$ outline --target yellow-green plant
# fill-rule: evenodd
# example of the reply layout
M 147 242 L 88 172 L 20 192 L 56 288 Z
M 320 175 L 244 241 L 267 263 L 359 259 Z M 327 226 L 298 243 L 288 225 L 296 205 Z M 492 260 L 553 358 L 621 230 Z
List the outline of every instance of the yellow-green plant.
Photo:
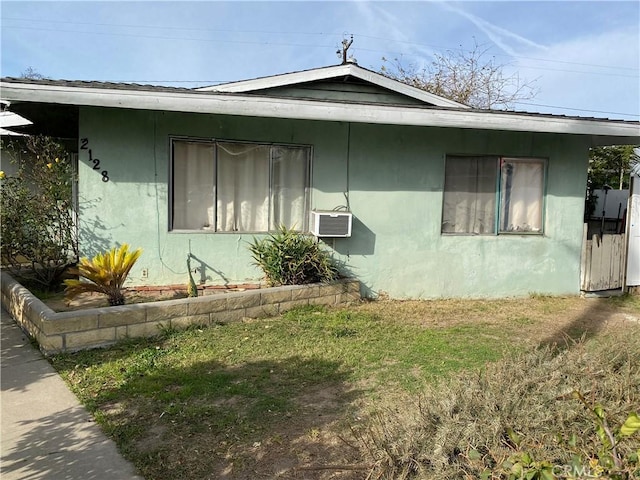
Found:
M 125 300 L 122 290 L 123 285 L 131 269 L 142 253 L 141 248 L 131 252 L 127 243 L 118 248 L 115 247 L 104 254 L 100 253 L 90 260 L 85 257 L 81 259 L 78 266 L 70 269 L 70 274 L 79 275 L 80 279 L 69 279 L 64 282 L 66 286 L 65 293 L 66 298 L 70 299 L 81 293 L 90 292 L 97 292 L 107 295 L 110 306 L 123 305 Z

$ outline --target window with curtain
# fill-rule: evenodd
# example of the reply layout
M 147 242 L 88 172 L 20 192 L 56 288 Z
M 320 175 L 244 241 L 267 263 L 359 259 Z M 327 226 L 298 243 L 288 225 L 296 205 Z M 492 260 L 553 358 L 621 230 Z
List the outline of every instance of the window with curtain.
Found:
M 500 213 L 499 232 L 527 232 L 538 233 L 542 232 L 543 187 L 544 171 L 544 164 L 543 160 L 513 159 L 502 158 L 501 163 L 500 204 Z
M 234 142 L 173 140 L 172 145 L 172 209 L 171 222 L 173 230 L 200 230 L 222 232 L 262 232 L 273 231 L 281 225 L 303 231 L 307 229 L 309 203 L 310 147 L 281 145 L 270 145 Z
M 487 234 L 495 232 L 495 218 L 497 157 L 477 156 L 475 157 L 450 157 L 446 158 L 445 177 L 445 187 L 442 228 L 442 233 L 464 233 Z
M 545 161 L 541 159 L 506 158 L 494 156 L 446 156 L 442 221 L 442 234 L 473 234 L 520 233 L 542 233 L 542 221 Z

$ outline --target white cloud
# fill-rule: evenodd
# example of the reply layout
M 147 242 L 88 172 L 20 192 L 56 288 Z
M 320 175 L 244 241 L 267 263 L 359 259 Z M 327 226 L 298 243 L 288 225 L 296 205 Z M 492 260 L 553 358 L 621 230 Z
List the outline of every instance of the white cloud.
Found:
M 545 46 L 521 36 L 511 31 L 489 22 L 458 7 L 451 3 L 445 2 L 438 2 L 442 7 L 459 15 L 465 18 L 475 25 L 478 29 L 486 35 L 500 48 L 509 55 L 518 56 L 520 48 L 533 48 L 542 51 L 546 50 Z
M 589 110 L 596 116 L 616 118 L 622 113 L 640 116 L 640 50 L 638 29 L 617 30 L 576 38 L 549 46 L 543 58 L 535 51 L 524 53 L 515 60 L 514 68 L 529 78 L 538 77 L 537 83 L 541 93 L 530 103 L 567 107 L 566 114 L 586 115 L 584 112 L 568 110 L 572 109 Z M 546 111 L 550 108 L 537 108 Z

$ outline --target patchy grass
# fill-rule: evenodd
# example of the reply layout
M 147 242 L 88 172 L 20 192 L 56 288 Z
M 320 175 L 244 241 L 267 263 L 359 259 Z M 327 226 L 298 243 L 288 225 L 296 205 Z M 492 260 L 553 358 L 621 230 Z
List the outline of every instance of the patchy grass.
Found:
M 177 332 L 165 330 L 158 338 L 125 343 L 111 348 L 56 356 L 51 361 L 109 435 L 113 437 L 126 457 L 132 460 L 146 479 L 257 478 L 339 478 L 364 478 L 370 466 L 362 447 L 348 432 L 365 422 L 368 414 L 392 403 L 398 412 L 410 404 L 416 393 L 463 370 L 479 370 L 489 363 L 535 346 L 580 337 L 596 338 L 610 329 L 627 328 L 640 316 L 640 304 L 635 299 L 591 300 L 576 298 L 533 297 L 526 299 L 499 301 L 388 301 L 365 303 L 349 308 L 301 308 L 279 317 Z

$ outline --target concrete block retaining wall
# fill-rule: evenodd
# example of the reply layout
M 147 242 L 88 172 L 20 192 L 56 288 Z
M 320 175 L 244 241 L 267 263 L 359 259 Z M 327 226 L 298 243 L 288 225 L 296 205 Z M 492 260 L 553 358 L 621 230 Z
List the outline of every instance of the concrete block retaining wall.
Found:
M 3 306 L 30 336 L 37 341 L 43 353 L 50 354 L 91 348 L 113 344 L 122 339 L 157 335 L 164 328 L 180 329 L 193 325 L 206 325 L 224 323 L 250 318 L 276 315 L 297 306 L 313 304 L 336 305 L 360 300 L 360 286 L 358 280 L 348 279 L 329 284 L 319 284 L 275 287 L 180 299 L 111 307 L 96 308 L 67 312 L 55 312 L 9 275 L 2 272 L 1 301 Z

